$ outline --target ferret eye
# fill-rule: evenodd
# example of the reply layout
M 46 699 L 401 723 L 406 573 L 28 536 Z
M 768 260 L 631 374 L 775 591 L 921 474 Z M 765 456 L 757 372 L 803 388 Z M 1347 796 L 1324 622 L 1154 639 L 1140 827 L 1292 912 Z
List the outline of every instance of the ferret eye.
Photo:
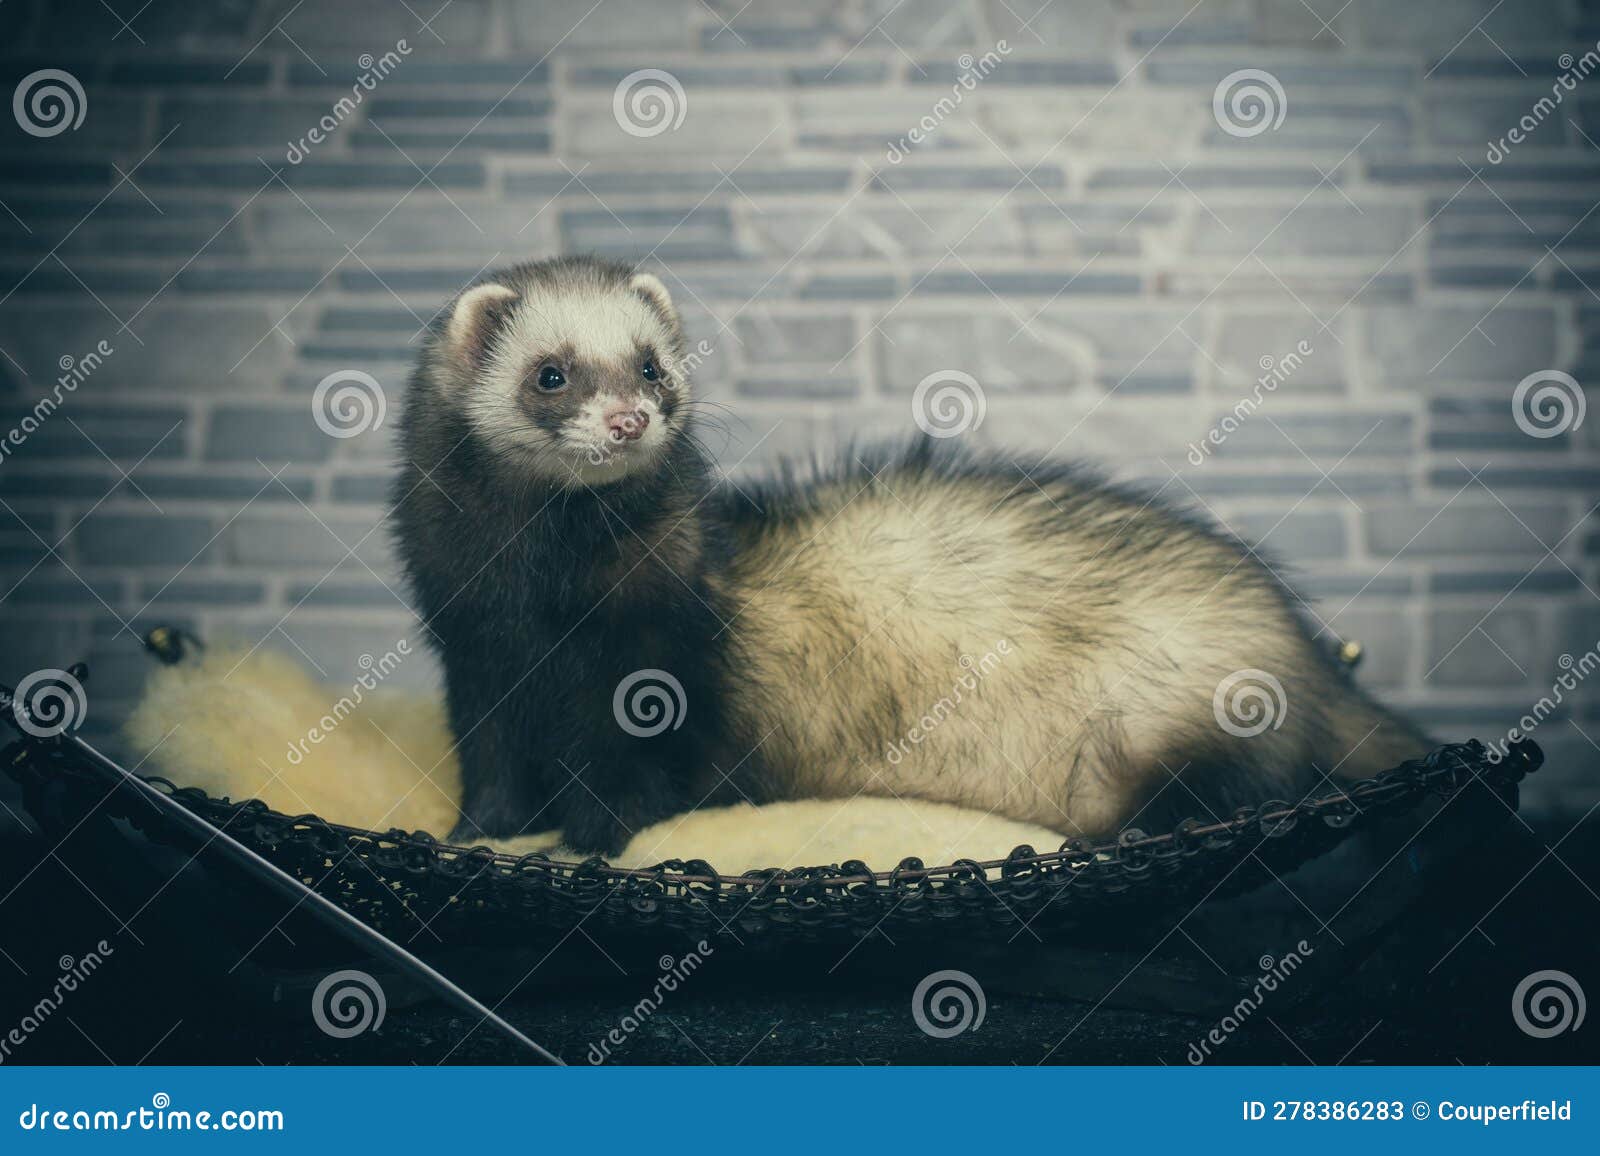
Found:
M 554 391 L 563 388 L 567 383 L 566 378 L 558 368 L 552 365 L 547 365 L 541 368 L 538 378 L 538 384 L 541 389 L 548 391 Z
M 659 379 L 660 373 L 653 359 L 646 359 L 641 368 L 642 377 L 649 381 L 655 381 Z

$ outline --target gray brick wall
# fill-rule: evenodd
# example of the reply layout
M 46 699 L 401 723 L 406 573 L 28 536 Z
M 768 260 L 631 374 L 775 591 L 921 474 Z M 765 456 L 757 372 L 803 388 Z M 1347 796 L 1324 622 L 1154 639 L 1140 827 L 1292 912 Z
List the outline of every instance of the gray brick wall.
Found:
M 721 456 L 736 475 L 850 435 L 907 433 L 917 384 L 939 370 L 971 373 L 984 393 L 985 420 L 963 437 L 1017 454 L 1083 457 L 1210 512 L 1281 560 L 1331 634 L 1366 642 L 1365 680 L 1447 736 L 1500 737 L 1600 635 L 1600 535 L 1588 517 L 1600 493 L 1600 417 L 1536 438 L 1516 422 L 1515 390 L 1530 374 L 1560 370 L 1582 386 L 1600 379 L 1600 96 L 1600 2 L 1466 0 L 1023 0 L 425 0 L 7 3 L 0 7 L 0 73 L 9 92 L 39 69 L 63 69 L 83 88 L 82 124 L 59 132 L 0 118 L 0 375 L 8 430 L 103 340 L 112 349 L 46 421 L 0 458 L 0 633 L 5 679 L 86 656 L 92 664 L 90 732 L 114 728 L 145 673 L 134 634 L 165 620 L 298 651 L 336 680 L 413 628 L 381 523 L 394 413 L 417 337 L 442 299 L 490 263 L 583 249 L 642 260 L 672 285 L 707 356 L 699 387 L 740 415 Z M 1600 796 L 1600 687 L 1582 686 L 1536 734 L 1553 759 L 1530 793 L 1532 806 L 1582 808 Z M 386 422 L 353 438 L 330 438 L 312 418 L 317 383 L 347 369 L 372 375 L 390 403 Z M 638 69 L 663 69 L 677 86 L 664 132 L 632 135 L 613 112 L 618 85 Z M 1300 342 L 1310 351 L 1210 452 L 1192 451 Z M 320 143 L 307 134 L 390 51 L 393 65 Z M 1270 108 L 1233 110 L 1225 77 L 1255 69 Z M 418 659 L 397 676 L 423 686 L 436 676 Z

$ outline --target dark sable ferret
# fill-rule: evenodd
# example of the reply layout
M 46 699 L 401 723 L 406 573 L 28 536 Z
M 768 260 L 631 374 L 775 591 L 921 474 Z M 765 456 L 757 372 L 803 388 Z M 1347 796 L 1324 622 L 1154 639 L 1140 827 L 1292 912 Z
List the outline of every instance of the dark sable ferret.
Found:
M 425 348 L 401 421 L 406 461 L 395 492 L 400 553 L 442 654 L 465 785 L 459 839 L 560 827 L 573 848 L 615 853 L 639 828 L 694 806 L 735 800 L 890 793 L 963 804 L 1074 834 L 1105 835 L 1135 818 L 1142 827 L 1314 788 L 1326 774 L 1364 776 L 1424 752 L 1425 738 L 1356 689 L 1303 625 L 1293 598 L 1238 541 L 1149 500 L 1064 466 L 1023 467 L 923 442 L 903 452 L 860 454 L 802 483 L 786 478 L 747 498 L 718 486 L 696 440 L 681 324 L 659 279 L 595 260 L 567 259 L 514 266 L 463 292 Z

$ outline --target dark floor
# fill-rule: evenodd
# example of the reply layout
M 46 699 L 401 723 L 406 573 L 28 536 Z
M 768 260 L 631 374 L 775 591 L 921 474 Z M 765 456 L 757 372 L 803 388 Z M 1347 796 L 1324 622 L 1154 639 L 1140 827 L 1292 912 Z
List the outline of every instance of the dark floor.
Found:
M 1199 991 L 1223 970 L 1207 962 L 1240 947 L 1230 916 L 1203 912 L 1173 928 L 1170 916 L 1101 958 L 1021 939 L 999 954 L 969 943 L 869 944 L 842 961 L 838 947 L 761 951 L 721 943 L 696 974 L 629 1031 L 630 1016 L 657 979 L 660 942 L 634 951 L 578 933 L 552 953 L 486 957 L 444 952 L 435 962 L 568 1062 L 583 1063 L 614 1028 L 627 1039 L 608 1048 L 613 1063 L 948 1063 L 1185 1064 L 1231 1006 Z M 382 1027 L 345 1040 L 323 1034 L 309 1016 L 311 986 L 335 967 L 377 968 L 341 954 L 295 915 L 255 946 L 231 924 L 234 913 L 253 911 L 251 926 L 267 928 L 255 900 L 192 868 L 147 901 L 130 902 L 103 881 L 136 871 L 89 824 L 64 841 L 42 839 L 14 796 L 2 793 L 0 860 L 0 1032 L 20 1024 L 25 1038 L 3 1057 L 8 1063 L 473 1063 L 518 1061 L 521 1053 L 491 1028 L 432 1001 L 413 1001 L 401 979 L 378 972 L 389 1000 Z M 1566 972 L 1592 994 L 1600 988 L 1600 813 L 1521 825 L 1512 819 L 1483 853 L 1461 866 L 1445 892 L 1411 912 L 1375 953 L 1326 980 L 1287 981 L 1209 1051 L 1217 1063 L 1567 1063 L 1600 1061 L 1600 1023 L 1542 1040 L 1517 1029 L 1511 994 L 1525 975 L 1549 969 Z M 921 975 L 962 966 L 981 980 L 988 1004 L 982 1026 L 948 1039 L 931 1038 L 912 1019 L 911 993 Z M 39 1017 L 38 1001 L 51 993 L 64 955 L 81 960 L 102 938 L 112 950 L 99 970 Z M 1198 988 L 1183 986 L 1184 967 L 1198 968 Z M 1189 1006 L 1187 1014 L 1129 1004 Z

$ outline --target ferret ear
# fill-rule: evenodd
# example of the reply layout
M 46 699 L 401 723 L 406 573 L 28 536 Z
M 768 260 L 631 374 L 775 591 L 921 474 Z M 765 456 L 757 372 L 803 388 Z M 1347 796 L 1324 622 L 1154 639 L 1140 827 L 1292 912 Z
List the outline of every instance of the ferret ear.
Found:
M 516 292 L 502 285 L 490 282 L 474 286 L 459 295 L 446 327 L 446 343 L 452 354 L 465 365 L 474 368 L 481 365 L 488 347 L 489 339 L 508 314 L 510 305 L 518 298 Z
M 635 273 L 630 282 L 630 287 L 660 314 L 667 323 L 675 328 L 680 325 L 680 320 L 669 293 L 663 282 L 652 273 Z

